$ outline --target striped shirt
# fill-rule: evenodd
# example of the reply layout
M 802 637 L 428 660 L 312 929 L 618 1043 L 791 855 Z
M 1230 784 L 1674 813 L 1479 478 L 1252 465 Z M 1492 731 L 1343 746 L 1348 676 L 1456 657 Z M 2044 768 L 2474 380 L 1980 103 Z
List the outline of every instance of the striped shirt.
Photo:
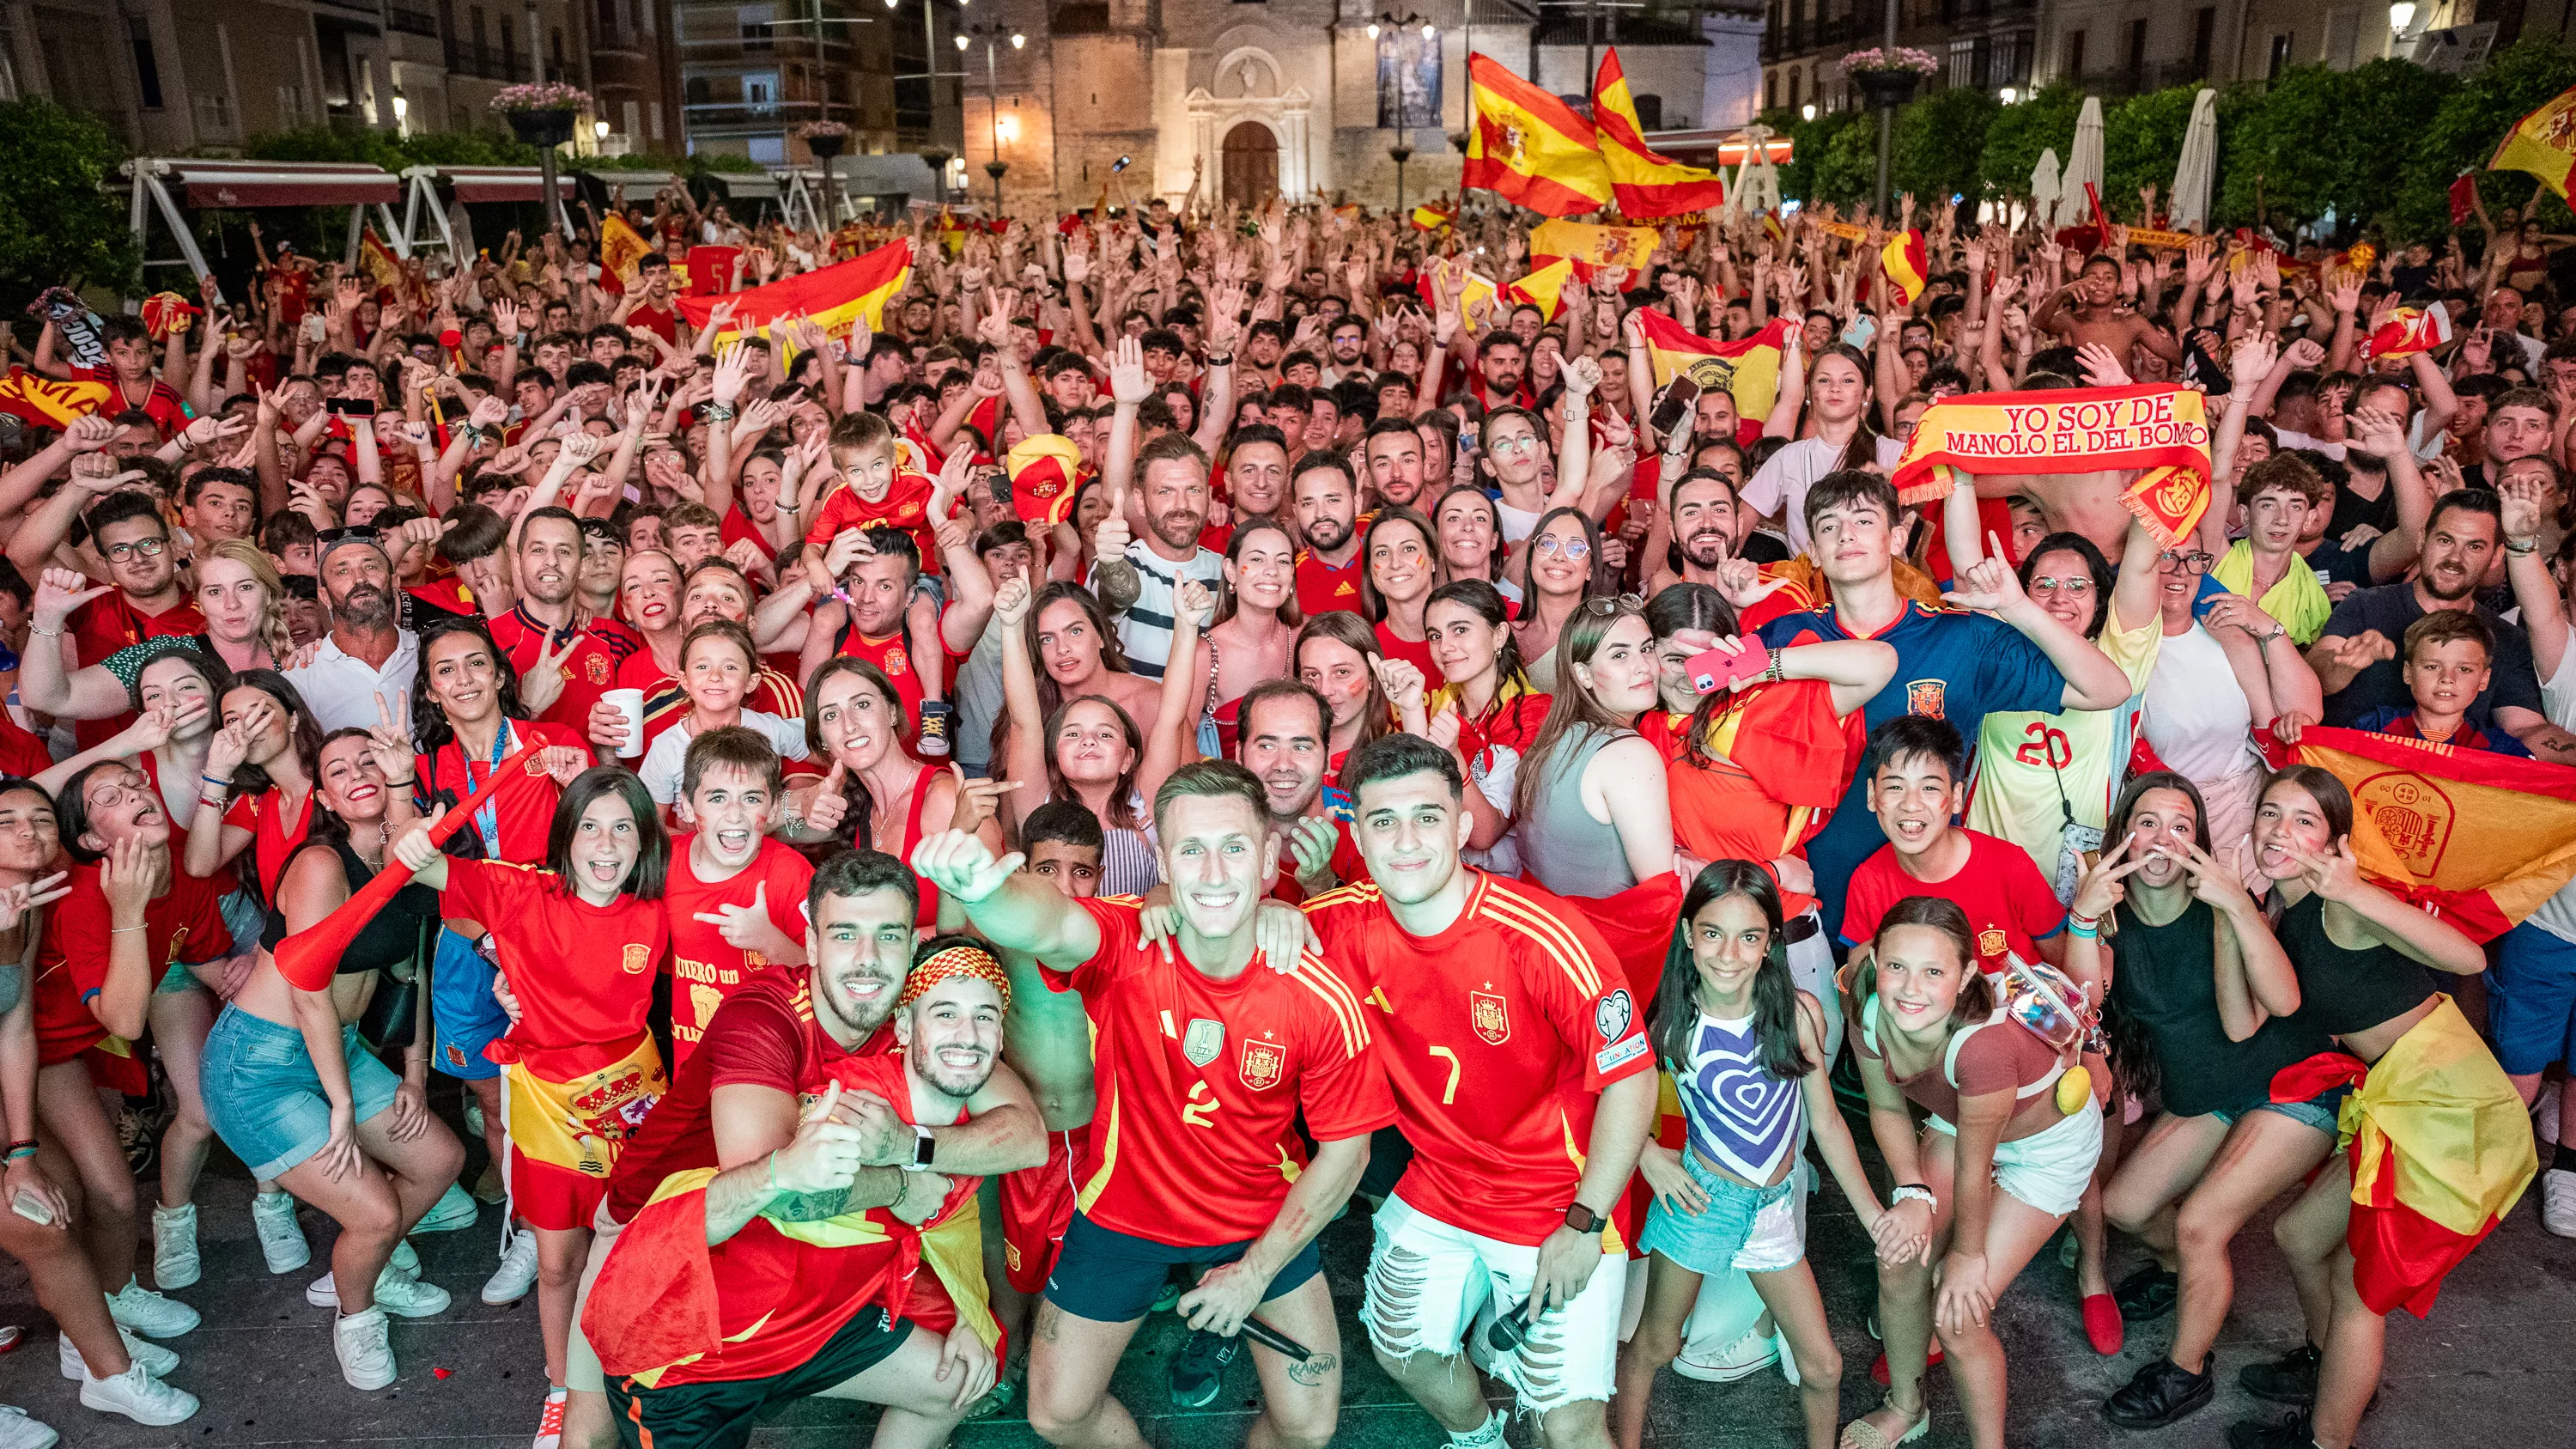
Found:
M 1135 568 L 1139 583 L 1138 599 L 1116 620 L 1119 639 L 1134 674 L 1159 680 L 1170 654 L 1177 587 L 1183 578 L 1194 578 L 1214 591 L 1221 585 L 1223 556 L 1202 546 L 1189 562 L 1176 564 L 1157 555 L 1147 543 L 1138 540 L 1130 544 L 1122 557 Z M 1096 563 L 1091 586 L 1098 593 L 1098 572 Z

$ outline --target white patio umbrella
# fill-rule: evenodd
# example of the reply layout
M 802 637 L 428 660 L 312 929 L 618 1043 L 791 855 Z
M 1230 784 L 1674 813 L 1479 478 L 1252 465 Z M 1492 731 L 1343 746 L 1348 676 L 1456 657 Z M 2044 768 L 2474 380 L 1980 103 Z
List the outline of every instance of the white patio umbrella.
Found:
M 1756 214 L 1779 207 L 1781 199 L 1777 170 L 1768 158 L 1766 142 L 1774 134 L 1769 128 L 1756 124 L 1745 128 L 1746 153 L 1727 196 L 1726 207 L 1744 214 Z
M 2206 88 L 2199 90 L 2181 150 L 2171 194 L 2170 221 L 2173 228 L 2187 231 L 2200 229 L 2207 224 L 2214 181 L 2216 139 L 2215 90 Z
M 2053 224 L 2058 227 L 2083 225 L 2091 220 L 2091 207 L 2084 188 L 2088 182 L 2098 190 L 2104 179 L 2103 143 L 2104 121 L 2098 98 L 2087 96 L 2079 115 L 2073 144 L 2062 175 Z
M 2054 148 L 2046 148 L 2042 153 L 2031 177 L 2031 219 L 2044 229 L 2048 228 L 2061 190 L 2060 162 Z

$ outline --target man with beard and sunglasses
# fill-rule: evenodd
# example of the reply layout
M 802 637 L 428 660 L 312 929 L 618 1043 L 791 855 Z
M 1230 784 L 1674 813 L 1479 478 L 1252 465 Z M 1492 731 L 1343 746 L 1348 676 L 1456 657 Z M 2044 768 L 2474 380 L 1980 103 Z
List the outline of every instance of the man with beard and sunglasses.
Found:
M 391 561 L 372 529 L 359 528 L 324 536 L 316 560 L 320 587 L 332 624 L 311 661 L 283 672 L 304 697 L 321 731 L 371 727 L 379 722 L 378 701 L 408 695 L 418 668 L 418 637 L 398 624 L 398 604 Z
M 918 882 L 896 857 L 852 850 L 819 866 L 805 895 L 807 964 L 757 970 L 729 994 L 620 1160 L 594 1226 L 611 1247 L 594 1252 L 576 1324 L 603 1369 L 604 1394 L 577 1389 L 565 1415 L 563 1449 L 597 1449 L 621 1436 L 628 1445 L 742 1446 L 761 1410 L 818 1392 L 887 1404 L 933 1442 L 993 1380 L 989 1350 L 976 1366 L 972 1328 L 917 1333 L 909 1317 L 924 1296 L 903 1280 L 907 1232 L 948 1218 L 981 1177 L 1033 1166 L 1046 1158 L 1045 1132 L 1025 1086 L 998 1058 L 1008 979 L 979 947 L 953 936 L 914 946 Z M 695 1171 L 703 1180 L 707 1256 L 722 1341 L 688 1363 L 653 1362 L 633 1330 L 659 1316 L 633 1298 L 628 1275 L 666 1246 L 638 1218 L 672 1191 L 665 1179 Z M 955 991 L 960 966 L 985 992 Z
M 2467 712 L 2468 724 L 2503 729 L 2543 760 L 2576 764 L 2576 737 L 2552 724 L 2546 716 L 2528 641 L 2522 631 L 2477 601 L 2477 592 L 2501 548 L 2501 507 L 2496 494 L 2483 489 L 2461 489 L 2438 500 L 2425 530 L 2420 564 L 2415 579 L 2355 591 L 2337 605 L 2307 657 L 2325 691 L 2325 724 L 2345 727 L 2376 709 L 2413 706 L 2397 644 L 2411 623 L 2438 609 L 2472 611 L 2495 635 L 2490 683 Z

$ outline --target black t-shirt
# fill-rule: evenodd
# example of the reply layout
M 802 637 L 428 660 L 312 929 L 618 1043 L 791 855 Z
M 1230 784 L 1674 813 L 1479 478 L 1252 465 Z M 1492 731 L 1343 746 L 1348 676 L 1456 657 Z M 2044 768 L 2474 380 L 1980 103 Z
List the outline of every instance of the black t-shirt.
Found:
M 2229 1040 L 2217 1006 L 2215 975 L 2215 915 L 2210 905 L 2194 899 L 2178 918 L 2161 926 L 2147 926 L 2127 903 L 2118 906 L 2111 1005 L 2139 1026 L 2161 1069 L 2162 1106 L 2179 1117 L 2224 1110 L 2243 1112 L 2267 1100 L 2271 1078 L 2281 1068 L 2332 1047 L 2325 1031 L 2292 1018 L 2272 1016 L 2245 1042 Z
M 2481 605 L 2473 610 L 2493 631 L 2497 640 L 2489 685 L 2467 713 L 2468 721 L 2482 729 L 2491 726 L 2496 708 L 2517 707 L 2545 714 L 2539 684 L 2526 635 L 2517 627 Z M 2373 629 L 2401 648 L 2405 629 L 2424 614 L 2410 581 L 2357 590 L 2335 608 L 2325 628 L 2324 637 L 2354 638 Z M 2343 689 L 2325 697 L 2325 725 L 2346 726 L 2377 708 L 2412 708 L 2413 698 L 2404 680 L 2401 659 L 2376 660 Z
M 1757 530 L 1746 536 L 1739 551 L 1740 556 L 1765 565 L 1787 562 L 1793 555 L 1784 541 L 1774 535 Z
M 2383 481 L 2381 492 L 2375 499 L 2362 497 L 2348 487 L 2336 489 L 2332 515 L 2324 536 L 2328 544 L 2337 543 L 2356 526 L 2367 525 L 2384 533 L 2394 530 L 2397 524 L 2393 485 Z
M 2321 584 L 2348 583 L 2364 588 L 2372 586 L 2369 562 L 2373 540 L 2353 549 L 2343 549 L 2335 540 L 2340 536 L 2330 530 L 2326 538 L 2304 557 Z

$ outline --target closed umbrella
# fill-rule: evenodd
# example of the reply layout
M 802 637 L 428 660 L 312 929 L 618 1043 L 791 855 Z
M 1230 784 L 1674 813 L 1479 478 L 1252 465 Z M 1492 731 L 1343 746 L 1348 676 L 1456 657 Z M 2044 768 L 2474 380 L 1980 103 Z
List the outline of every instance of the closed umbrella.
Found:
M 2173 186 L 2170 221 L 2175 230 L 2198 231 L 2206 226 L 2214 181 L 2216 139 L 2215 90 L 2204 88 L 2198 92 L 2181 151 Z
M 2103 140 L 2104 124 L 2099 98 L 2087 96 L 2079 115 L 2073 145 L 2062 175 L 2053 225 L 2063 228 L 2091 222 L 2091 206 L 2085 190 L 2087 183 L 2098 189 L 2104 178 Z
M 1742 132 L 1747 149 L 1726 200 L 1727 209 L 1750 215 L 1777 208 L 1781 200 L 1777 171 L 1767 155 L 1767 142 L 1774 133 L 1767 127 L 1755 123 Z
M 2061 188 L 2060 163 L 2054 148 L 2046 148 L 2042 153 L 2031 177 L 2031 220 L 2044 229 L 2049 229 Z

